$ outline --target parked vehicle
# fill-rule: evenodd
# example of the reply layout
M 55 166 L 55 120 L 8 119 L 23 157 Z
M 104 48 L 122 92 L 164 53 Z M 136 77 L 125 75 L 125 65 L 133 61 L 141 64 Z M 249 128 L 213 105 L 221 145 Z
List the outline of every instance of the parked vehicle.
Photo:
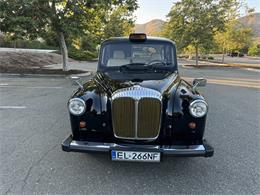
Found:
M 71 151 L 80 152 L 106 152 L 110 154 L 112 160 L 127 161 L 136 161 L 159 162 L 163 155 L 182 156 L 193 156 L 212 157 L 214 151 L 204 138 L 204 133 L 208 109 L 208 105 L 204 97 L 198 92 L 197 87 L 206 85 L 206 80 L 202 78 L 195 79 L 192 85 L 180 77 L 178 70 L 175 43 L 170 40 L 163 38 L 156 38 L 148 37 L 144 34 L 131 34 L 128 38 L 124 37 L 114 38 L 105 41 L 101 44 L 98 65 L 98 69 L 94 77 L 83 84 L 79 83 L 79 87 L 69 100 L 68 104 L 72 133 L 62 142 L 62 149 L 67 152 Z
M 245 55 L 243 53 L 237 52 L 230 52 L 226 55 L 233 57 L 242 57 Z

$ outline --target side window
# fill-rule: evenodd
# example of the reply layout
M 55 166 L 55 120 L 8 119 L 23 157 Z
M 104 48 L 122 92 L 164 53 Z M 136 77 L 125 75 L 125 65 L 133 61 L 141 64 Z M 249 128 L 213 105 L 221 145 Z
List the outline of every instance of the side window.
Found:
M 165 61 L 168 63 L 172 63 L 174 59 L 173 58 L 173 49 L 171 45 L 166 45 L 165 48 L 165 56 L 164 54 L 165 58 Z

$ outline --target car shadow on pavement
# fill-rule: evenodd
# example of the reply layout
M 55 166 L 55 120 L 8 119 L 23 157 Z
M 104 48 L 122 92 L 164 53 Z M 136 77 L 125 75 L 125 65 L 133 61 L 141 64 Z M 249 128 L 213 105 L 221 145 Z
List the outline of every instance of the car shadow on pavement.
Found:
M 194 186 L 202 186 L 211 176 L 215 172 L 214 168 L 209 165 L 212 160 L 200 157 L 196 158 L 188 157 L 173 157 L 163 156 L 161 163 L 133 162 L 129 162 L 111 161 L 109 154 L 83 154 L 82 160 L 86 160 L 86 162 L 90 163 L 94 163 L 98 168 L 95 169 L 95 178 L 102 178 L 102 180 L 104 176 L 106 181 L 113 181 L 118 180 L 125 185 L 136 185 L 133 183 L 138 183 L 138 185 L 143 186 L 153 186 L 151 188 L 155 193 L 158 186 L 165 189 L 170 186 L 174 186 L 179 189 L 181 189 L 189 183 Z M 91 169 L 88 165 L 84 165 L 84 168 L 80 170 L 87 173 Z M 171 178 L 177 178 L 167 183 L 166 181 Z M 158 183 L 154 186 L 154 182 Z
M 176 169 L 182 168 L 189 169 L 189 167 L 193 166 L 196 161 L 196 159 L 205 159 L 203 158 L 182 157 L 180 157 L 162 156 L 161 161 L 160 163 L 154 162 L 156 163 L 144 162 L 135 162 L 123 161 L 125 162 L 119 161 L 112 161 L 109 153 L 90 153 L 86 154 L 83 154 L 85 159 L 89 161 L 93 161 L 97 162 L 102 163 L 104 167 L 108 168 L 109 167 L 113 168 L 111 169 L 117 168 L 117 171 L 120 171 L 120 168 L 124 169 L 127 168 L 133 168 L 139 171 L 143 170 L 144 172 L 152 168 L 164 169 L 170 172 L 175 170 Z

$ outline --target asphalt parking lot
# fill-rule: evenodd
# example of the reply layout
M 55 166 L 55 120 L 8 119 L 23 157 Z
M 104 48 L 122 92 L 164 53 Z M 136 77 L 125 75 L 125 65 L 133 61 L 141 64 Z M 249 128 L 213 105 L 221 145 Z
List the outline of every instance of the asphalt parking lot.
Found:
M 235 69 L 180 69 L 180 74 L 188 79 L 202 76 L 208 78 L 209 83 L 206 87 L 201 89 L 208 101 L 210 106 L 205 136 L 210 143 L 215 147 L 215 155 L 211 158 L 177 158 L 167 157 L 160 163 L 145 163 L 111 162 L 109 154 L 88 154 L 63 152 L 60 145 L 62 140 L 71 132 L 66 104 L 70 95 L 75 88 L 71 83 L 70 79 L 63 77 L 11 76 L 0 75 L 0 144 L 1 148 L 0 185 L 0 194 L 144 194 L 260 194 L 260 154 L 259 150 L 260 130 L 260 90 L 259 72 Z

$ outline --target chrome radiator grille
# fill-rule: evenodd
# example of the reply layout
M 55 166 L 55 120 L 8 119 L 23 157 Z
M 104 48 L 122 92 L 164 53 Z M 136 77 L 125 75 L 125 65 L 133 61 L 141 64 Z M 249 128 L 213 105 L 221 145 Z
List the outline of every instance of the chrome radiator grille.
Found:
M 161 102 L 162 97 L 160 93 L 156 91 L 151 89 L 138 86 L 133 86 L 133 87 L 121 89 L 115 92 L 112 96 L 112 119 L 114 134 L 116 138 L 143 140 L 151 139 L 155 139 L 158 137 L 160 128 L 161 114 L 162 107 Z

